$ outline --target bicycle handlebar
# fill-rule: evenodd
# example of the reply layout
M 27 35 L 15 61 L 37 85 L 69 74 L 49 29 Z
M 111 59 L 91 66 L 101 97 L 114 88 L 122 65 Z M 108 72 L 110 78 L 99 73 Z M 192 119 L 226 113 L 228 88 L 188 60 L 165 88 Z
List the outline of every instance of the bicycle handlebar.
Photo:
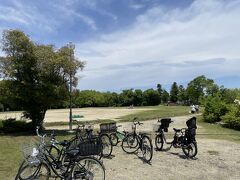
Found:
M 136 125 L 142 125 L 144 124 L 138 121 L 134 121 L 133 124 Z
M 40 127 L 38 125 L 36 128 L 36 133 L 38 137 L 40 137 L 42 143 L 46 142 L 44 140 L 44 139 L 46 136 L 46 134 L 42 135 L 40 135 L 39 130 Z

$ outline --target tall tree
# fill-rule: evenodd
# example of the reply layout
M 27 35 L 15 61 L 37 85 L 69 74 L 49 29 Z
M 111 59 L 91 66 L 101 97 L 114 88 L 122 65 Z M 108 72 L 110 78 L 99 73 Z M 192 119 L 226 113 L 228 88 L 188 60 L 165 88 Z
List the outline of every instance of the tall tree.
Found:
M 75 59 L 70 59 L 71 49 L 63 47 L 56 51 L 52 45 L 38 45 L 31 41 L 30 38 L 21 31 L 17 30 L 8 30 L 3 33 L 2 49 L 5 53 L 6 57 L 1 59 L 0 66 L 0 71 L 8 83 L 8 90 L 15 95 L 15 102 L 23 107 L 25 117 L 31 119 L 33 123 L 33 129 L 36 126 L 42 126 L 43 121 L 47 109 L 53 105 L 62 103 L 64 100 L 68 99 L 68 83 L 71 74 L 74 80 L 74 86 L 77 82 L 75 75 L 78 69 L 82 69 L 84 67 L 84 63 Z
M 200 98 L 205 96 L 211 95 L 211 96 L 217 93 L 218 89 L 217 85 L 215 85 L 213 80 L 211 79 L 207 79 L 203 74 L 202 76 L 198 76 L 188 83 L 188 85 L 187 89 L 186 89 L 189 100 L 191 103 L 198 104 L 200 100 Z
M 164 89 L 163 88 L 162 98 L 161 96 L 162 100 L 163 103 L 168 103 L 169 99 L 169 93 Z
M 153 89 L 149 89 L 143 92 L 144 100 L 146 104 L 144 105 L 159 105 L 160 99 L 160 98 L 158 93 L 159 92 Z
M 185 104 L 187 100 L 186 91 L 183 85 L 180 85 L 178 88 L 178 101 L 180 101 L 180 102 Z
M 160 102 L 158 103 L 161 103 L 162 99 L 161 99 L 163 91 L 162 86 L 161 84 L 157 84 L 157 88 L 160 98 Z
M 179 92 L 177 83 L 175 82 L 174 82 L 171 87 L 170 94 L 170 101 L 175 103 L 176 102 L 178 101 L 178 92 Z

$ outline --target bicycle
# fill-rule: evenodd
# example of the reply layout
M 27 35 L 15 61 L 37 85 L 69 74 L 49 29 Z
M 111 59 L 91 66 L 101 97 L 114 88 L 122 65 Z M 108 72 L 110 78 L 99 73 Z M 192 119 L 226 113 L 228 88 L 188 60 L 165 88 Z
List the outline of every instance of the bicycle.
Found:
M 179 129 L 173 128 L 173 129 L 175 133 L 173 139 L 173 141 L 169 142 L 167 142 L 164 132 L 167 132 L 168 130 L 169 124 L 173 122 L 170 118 L 168 119 L 162 119 L 157 121 L 162 123 L 161 124 L 160 126 L 155 126 L 154 129 L 155 130 L 157 134 L 155 138 L 155 145 L 157 150 L 160 151 L 162 150 L 163 146 L 164 143 L 169 144 L 170 144 L 170 147 L 168 149 L 170 150 L 172 146 L 175 148 L 182 148 L 183 152 L 186 156 L 190 158 L 194 158 L 197 154 L 198 152 L 197 143 L 195 138 L 197 126 L 196 125 L 196 117 L 193 117 L 186 121 L 186 123 L 188 128 L 183 128 Z
M 123 151 L 130 154 L 133 153 L 140 149 L 142 153 L 143 157 L 143 160 L 148 163 L 151 161 L 153 154 L 153 148 L 151 140 L 147 134 L 145 133 L 136 133 L 136 127 L 137 125 L 141 125 L 144 124 L 137 121 L 134 121 L 137 119 L 135 118 L 132 125 L 132 129 L 133 131 L 132 133 L 128 133 L 122 141 L 122 146 L 121 144 Z
M 128 132 L 125 131 L 121 132 L 117 130 L 119 126 L 120 127 L 123 125 L 119 125 L 114 128 L 115 129 L 113 133 L 112 131 L 110 134 L 110 138 L 112 142 L 113 147 L 114 146 L 118 146 L 116 145 L 123 140 L 128 133 Z
M 69 148 L 73 148 L 77 146 L 78 146 L 79 143 L 87 139 L 100 139 L 100 140 L 102 144 L 102 150 L 101 154 L 98 155 L 100 160 L 102 156 L 103 157 L 108 157 L 111 155 L 112 151 L 112 145 L 111 140 L 108 134 L 104 133 L 102 133 L 98 132 L 98 135 L 94 135 L 92 125 L 79 125 L 78 123 L 78 127 L 77 127 L 75 136 L 70 140 L 70 143 Z M 85 131 L 84 134 L 82 134 L 80 133 L 84 130 Z M 88 126 L 87 127 L 87 128 L 84 127 Z
M 68 180 L 73 179 L 98 179 L 105 180 L 105 169 L 102 163 L 97 159 L 93 157 L 85 157 L 80 155 L 85 152 L 80 149 L 73 149 L 64 151 L 64 156 L 60 157 L 68 157 L 69 159 L 68 163 L 62 163 L 62 161 L 59 161 L 59 157 L 55 157 L 50 153 L 48 148 L 46 145 L 45 140 L 46 134 L 40 135 L 37 127 L 36 131 L 39 138 L 40 136 L 40 143 L 35 145 L 35 147 L 28 147 L 28 151 L 23 150 L 25 160 L 21 164 L 17 173 L 15 180 L 34 180 L 43 178 L 48 180 L 51 175 L 51 170 L 58 177 L 62 179 Z

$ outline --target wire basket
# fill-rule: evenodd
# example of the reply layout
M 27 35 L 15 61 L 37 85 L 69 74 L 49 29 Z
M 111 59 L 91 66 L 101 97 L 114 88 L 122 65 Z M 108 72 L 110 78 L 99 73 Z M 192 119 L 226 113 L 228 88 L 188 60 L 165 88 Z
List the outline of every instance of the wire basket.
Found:
M 113 123 L 106 123 L 100 124 L 100 130 L 103 134 L 104 133 L 116 132 L 117 126 L 116 128 L 116 123 L 115 122 Z
M 28 143 L 23 143 L 21 147 L 21 151 L 23 155 L 24 158 L 28 164 L 36 164 L 40 163 L 40 161 L 38 157 L 39 153 L 40 153 L 38 147 L 38 146 L 35 141 L 31 141 Z

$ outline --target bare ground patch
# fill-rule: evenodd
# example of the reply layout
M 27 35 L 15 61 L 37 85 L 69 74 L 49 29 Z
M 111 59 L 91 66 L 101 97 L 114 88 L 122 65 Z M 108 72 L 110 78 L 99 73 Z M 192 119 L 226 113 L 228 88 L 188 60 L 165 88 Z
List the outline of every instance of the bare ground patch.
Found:
M 225 141 L 220 140 L 202 139 L 198 139 L 198 145 L 199 151 L 196 159 L 192 160 L 185 157 L 181 149 L 175 149 L 173 148 L 168 151 L 160 152 L 154 151 L 154 153 L 151 165 L 142 162 L 140 158 L 136 155 L 126 154 L 119 146 L 114 148 L 113 153 L 115 156 L 112 160 L 104 159 L 104 164 L 106 168 L 107 179 L 112 180 L 118 179 L 131 180 L 148 180 L 175 179 L 209 179 L 236 180 L 240 179 L 240 172 L 239 174 L 240 165 L 239 161 L 240 157 L 240 145 L 236 143 Z M 215 151 L 219 153 L 210 155 L 209 155 L 209 151 Z

